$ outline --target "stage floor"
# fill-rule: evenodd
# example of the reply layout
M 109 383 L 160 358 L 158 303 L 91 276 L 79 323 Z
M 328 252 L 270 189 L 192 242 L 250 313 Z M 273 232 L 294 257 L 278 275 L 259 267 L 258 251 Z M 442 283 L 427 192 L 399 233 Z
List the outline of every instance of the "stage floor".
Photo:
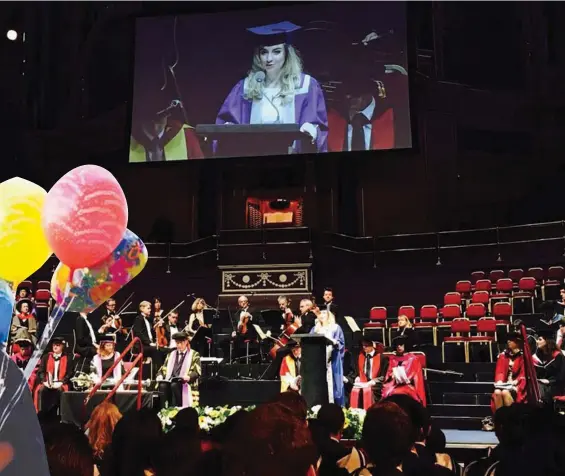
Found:
M 498 444 L 498 440 L 494 432 L 490 432 L 473 430 L 465 430 L 443 429 L 446 439 L 446 447 L 449 448 L 483 449 L 493 447 Z

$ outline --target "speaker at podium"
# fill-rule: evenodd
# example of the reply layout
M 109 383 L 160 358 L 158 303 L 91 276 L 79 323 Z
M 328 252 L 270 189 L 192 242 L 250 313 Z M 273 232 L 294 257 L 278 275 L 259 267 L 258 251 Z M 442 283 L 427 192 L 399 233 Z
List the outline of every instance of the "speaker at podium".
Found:
M 322 335 L 310 334 L 293 334 L 292 339 L 298 341 L 302 348 L 302 353 L 300 373 L 302 379 L 301 392 L 307 403 L 308 408 L 318 405 L 322 405 L 329 402 L 329 393 L 327 377 L 327 367 L 328 363 L 327 356 L 326 347 L 333 344 L 329 339 Z

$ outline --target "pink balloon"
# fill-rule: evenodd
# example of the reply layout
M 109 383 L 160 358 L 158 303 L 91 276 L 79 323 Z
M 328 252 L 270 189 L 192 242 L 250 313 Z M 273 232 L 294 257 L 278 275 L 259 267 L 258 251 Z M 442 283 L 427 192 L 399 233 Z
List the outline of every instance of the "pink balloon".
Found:
M 84 165 L 69 171 L 48 191 L 43 210 L 42 225 L 49 245 L 59 259 L 70 268 L 79 268 L 92 266 L 109 256 L 120 242 L 125 233 L 128 217 L 128 210 L 126 198 L 120 185 L 112 174 L 104 168 L 93 165 Z

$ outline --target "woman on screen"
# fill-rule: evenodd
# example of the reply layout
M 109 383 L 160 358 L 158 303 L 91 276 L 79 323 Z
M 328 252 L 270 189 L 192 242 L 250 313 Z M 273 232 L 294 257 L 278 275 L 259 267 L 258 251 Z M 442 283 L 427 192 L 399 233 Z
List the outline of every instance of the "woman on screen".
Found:
M 247 29 L 257 37 L 258 41 L 253 56 L 252 65 L 247 77 L 236 84 L 225 100 L 217 116 L 216 124 L 300 124 L 300 130 L 308 135 L 315 146 L 317 152 L 327 152 L 327 132 L 328 128 L 326 106 L 320 85 L 316 79 L 302 72 L 302 62 L 296 49 L 289 41 L 289 34 L 301 28 L 289 22 L 282 22 L 276 24 Z M 300 144 L 294 143 L 293 152 L 300 152 Z

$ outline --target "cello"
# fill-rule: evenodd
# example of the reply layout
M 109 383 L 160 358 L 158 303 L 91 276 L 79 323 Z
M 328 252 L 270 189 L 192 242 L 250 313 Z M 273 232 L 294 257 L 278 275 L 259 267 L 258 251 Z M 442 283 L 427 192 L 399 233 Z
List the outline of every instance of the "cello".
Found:
M 295 317 L 290 309 L 285 309 L 285 326 L 283 331 L 275 341 L 275 343 L 268 353 L 274 359 L 276 358 L 276 354 L 278 350 L 287 345 L 290 340 L 292 335 L 301 327 L 301 323 Z

